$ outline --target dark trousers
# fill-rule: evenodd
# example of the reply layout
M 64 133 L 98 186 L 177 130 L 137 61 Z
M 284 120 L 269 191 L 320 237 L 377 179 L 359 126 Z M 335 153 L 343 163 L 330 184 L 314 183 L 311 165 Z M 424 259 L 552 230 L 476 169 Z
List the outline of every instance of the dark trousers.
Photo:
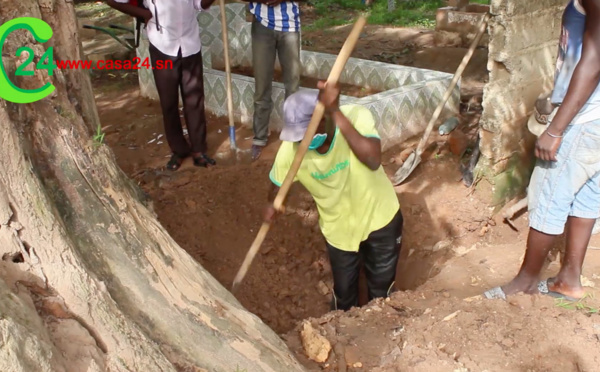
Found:
M 160 100 L 163 117 L 165 135 L 172 152 L 182 157 L 186 157 L 191 153 L 205 153 L 207 149 L 206 138 L 206 119 L 205 115 L 202 56 L 201 52 L 194 55 L 182 58 L 180 49 L 177 57 L 165 55 L 150 43 L 149 49 L 155 82 Z M 185 139 L 179 113 L 179 92 L 181 92 L 183 103 L 183 110 L 188 132 L 190 143 Z M 157 69 L 157 61 L 163 61 L 172 60 L 172 68 Z M 163 65 L 170 66 L 163 62 Z
M 375 298 L 388 297 L 395 281 L 396 269 L 401 246 L 403 219 L 400 209 L 390 223 L 381 229 L 371 233 L 367 239 L 360 244 L 358 252 L 343 251 L 327 244 L 327 248 L 332 269 L 334 284 L 334 297 L 332 303 L 332 310 L 348 310 L 354 306 L 358 306 L 358 287 L 361 261 L 364 265 L 367 280 L 369 301 Z

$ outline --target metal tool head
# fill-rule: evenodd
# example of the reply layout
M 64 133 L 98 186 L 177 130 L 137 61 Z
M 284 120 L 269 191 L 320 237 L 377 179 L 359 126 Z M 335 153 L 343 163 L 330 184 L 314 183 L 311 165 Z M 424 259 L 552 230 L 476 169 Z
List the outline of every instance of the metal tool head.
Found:
M 394 186 L 399 185 L 406 180 L 421 161 L 421 156 L 416 152 L 418 151 L 413 151 L 406 160 L 403 164 L 401 168 L 396 172 L 392 178 L 392 182 Z

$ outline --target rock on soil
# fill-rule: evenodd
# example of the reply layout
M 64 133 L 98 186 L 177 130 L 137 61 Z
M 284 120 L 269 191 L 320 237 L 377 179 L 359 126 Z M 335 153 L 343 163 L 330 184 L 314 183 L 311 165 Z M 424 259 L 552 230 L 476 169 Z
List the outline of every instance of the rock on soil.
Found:
M 331 350 L 331 343 L 324 337 L 317 332 L 308 321 L 303 323 L 303 328 L 301 332 L 302 343 L 305 352 L 308 358 L 316 362 L 321 363 L 325 362 L 328 358 L 329 354 Z

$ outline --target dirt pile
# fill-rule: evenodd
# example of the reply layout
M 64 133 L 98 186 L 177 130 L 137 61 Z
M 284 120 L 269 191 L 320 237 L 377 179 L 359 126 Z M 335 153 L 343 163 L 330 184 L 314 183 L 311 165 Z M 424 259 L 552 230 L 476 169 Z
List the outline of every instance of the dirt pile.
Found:
M 299 338 L 299 327 L 288 333 L 284 339 L 310 371 L 369 371 L 380 372 L 403 371 L 596 371 L 600 361 L 600 300 L 597 287 L 600 279 L 600 255 L 596 248 L 590 250 L 584 266 L 582 282 L 589 296 L 579 302 L 572 304 L 546 296 L 519 295 L 510 297 L 507 301 L 482 299 L 480 295 L 487 289 L 508 282 L 516 272 L 525 250 L 522 241 L 525 234 L 512 235 L 504 231 L 503 239 L 508 240 L 517 235 L 516 243 L 503 244 L 493 237 L 494 243 L 482 241 L 467 247 L 455 241 L 441 248 L 439 254 L 451 257 L 444 261 L 437 273 L 414 291 L 396 292 L 387 300 L 377 300 L 360 309 L 354 309 L 346 313 L 338 312 L 307 320 L 317 332 L 330 342 L 333 350 L 325 363 L 316 363 L 308 359 Z M 543 278 L 552 277 L 559 269 L 559 260 L 552 261 L 542 274 Z M 593 236 L 591 247 L 595 247 L 600 239 Z
M 589 309 L 574 310 L 560 306 L 552 298 L 536 296 L 516 296 L 508 302 L 501 301 L 477 300 L 470 302 L 448 296 L 448 293 L 414 292 L 395 293 L 388 301 L 379 300 L 362 309 L 355 309 L 346 313 L 332 313 L 318 319 L 311 319 L 310 324 L 334 346 L 326 362 L 319 364 L 307 359 L 298 335 L 298 330 L 289 333 L 285 340 L 301 361 L 312 371 L 364 371 L 381 372 L 404 371 L 561 371 L 596 371 L 600 363 L 600 316 L 589 313 Z

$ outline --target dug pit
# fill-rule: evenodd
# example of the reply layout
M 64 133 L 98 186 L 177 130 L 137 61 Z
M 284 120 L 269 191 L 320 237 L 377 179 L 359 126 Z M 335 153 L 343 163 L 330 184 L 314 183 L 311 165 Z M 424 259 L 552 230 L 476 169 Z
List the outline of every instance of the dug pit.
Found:
M 95 77 L 93 83 L 97 90 L 96 100 L 107 143 L 115 153 L 119 166 L 148 193 L 160 222 L 177 242 L 225 287 L 229 288 L 259 228 L 269 186 L 268 173 L 279 144 L 275 133 L 259 161 L 251 164 L 241 163 L 226 165 L 220 162 L 214 169 L 197 169 L 187 160 L 178 172 L 163 171 L 169 156 L 169 149 L 162 133 L 162 118 L 158 102 L 139 98 L 137 82 L 132 75 L 118 74 L 113 77 L 105 73 Z M 299 185 L 295 185 L 286 204 L 288 212 L 274 223 L 263 246 L 236 296 L 247 309 L 256 314 L 281 335 L 290 330 L 302 319 L 321 316 L 329 311 L 332 282 L 324 241 L 319 231 L 317 211 L 310 195 Z M 446 150 L 432 153 L 428 150 L 423 157 L 433 159 L 415 171 L 415 181 L 403 186 L 399 193 L 405 219 L 402 255 L 398 273 L 398 289 L 413 289 L 437 274 L 445 261 L 452 256 L 447 251 L 434 249 L 439 241 L 482 229 L 487 209 L 463 203 L 464 186 L 456 180 L 458 163 Z M 228 118 L 208 114 L 208 142 L 210 154 L 228 150 L 229 146 L 227 135 Z M 240 148 L 250 148 L 252 130 L 240 127 L 238 134 Z M 393 173 L 399 166 L 390 161 L 400 150 L 393 148 L 384 155 L 387 172 Z

